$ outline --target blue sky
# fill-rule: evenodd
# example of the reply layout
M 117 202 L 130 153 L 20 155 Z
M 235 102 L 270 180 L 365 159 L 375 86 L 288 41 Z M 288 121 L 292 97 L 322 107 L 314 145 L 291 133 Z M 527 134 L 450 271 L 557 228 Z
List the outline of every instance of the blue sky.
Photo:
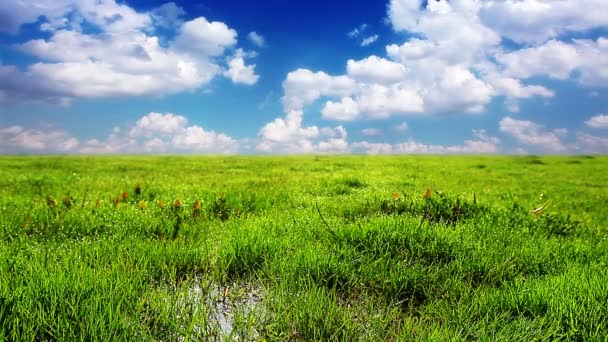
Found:
M 601 0 L 489 0 L 283 1 L 197 1 L 34 0 L 0 3 L 0 154 L 93 154 L 114 153 L 267 154 L 352 153 L 385 154 L 557 154 L 608 153 L 608 2 Z

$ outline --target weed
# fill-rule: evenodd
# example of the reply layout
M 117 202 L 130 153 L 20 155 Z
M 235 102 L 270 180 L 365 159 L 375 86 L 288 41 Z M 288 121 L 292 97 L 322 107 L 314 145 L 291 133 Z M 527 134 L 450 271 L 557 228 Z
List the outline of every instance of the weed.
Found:
M 225 195 L 225 193 L 221 193 L 216 196 L 215 200 L 212 204 L 210 209 L 212 217 L 218 218 L 219 220 L 224 221 L 228 220 L 231 214 L 231 209 L 228 205 Z

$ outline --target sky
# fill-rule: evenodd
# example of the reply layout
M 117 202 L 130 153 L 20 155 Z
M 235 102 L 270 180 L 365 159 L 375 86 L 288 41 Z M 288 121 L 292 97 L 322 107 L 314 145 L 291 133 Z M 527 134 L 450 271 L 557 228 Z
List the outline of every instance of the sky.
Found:
M 181 1 L 113 0 L 24 0 L 0 2 L 0 154 L 523 154 L 608 154 L 608 0 L 373 0 L 323 1 L 279 0 L 253 1 L 215 0 Z

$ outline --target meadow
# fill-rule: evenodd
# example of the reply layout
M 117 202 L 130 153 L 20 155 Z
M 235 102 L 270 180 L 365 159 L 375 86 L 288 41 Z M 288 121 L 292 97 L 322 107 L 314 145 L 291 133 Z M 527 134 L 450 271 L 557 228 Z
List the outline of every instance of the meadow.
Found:
M 417 156 L 179 157 L 175 156 L 13 157 L 0 157 L 0 340 L 93 340 L 160 341 L 241 340 L 512 340 L 606 340 L 608 331 L 608 157 L 598 156 L 486 156 Z

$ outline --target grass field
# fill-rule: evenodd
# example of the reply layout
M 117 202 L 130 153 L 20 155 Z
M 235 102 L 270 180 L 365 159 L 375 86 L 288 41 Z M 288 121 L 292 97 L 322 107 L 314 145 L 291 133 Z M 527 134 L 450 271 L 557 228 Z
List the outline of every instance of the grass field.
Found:
M 608 332 L 608 157 L 362 157 L 311 156 L 305 157 L 0 157 L 0 340 L 206 340 L 210 339 L 267 340 L 605 340 Z

